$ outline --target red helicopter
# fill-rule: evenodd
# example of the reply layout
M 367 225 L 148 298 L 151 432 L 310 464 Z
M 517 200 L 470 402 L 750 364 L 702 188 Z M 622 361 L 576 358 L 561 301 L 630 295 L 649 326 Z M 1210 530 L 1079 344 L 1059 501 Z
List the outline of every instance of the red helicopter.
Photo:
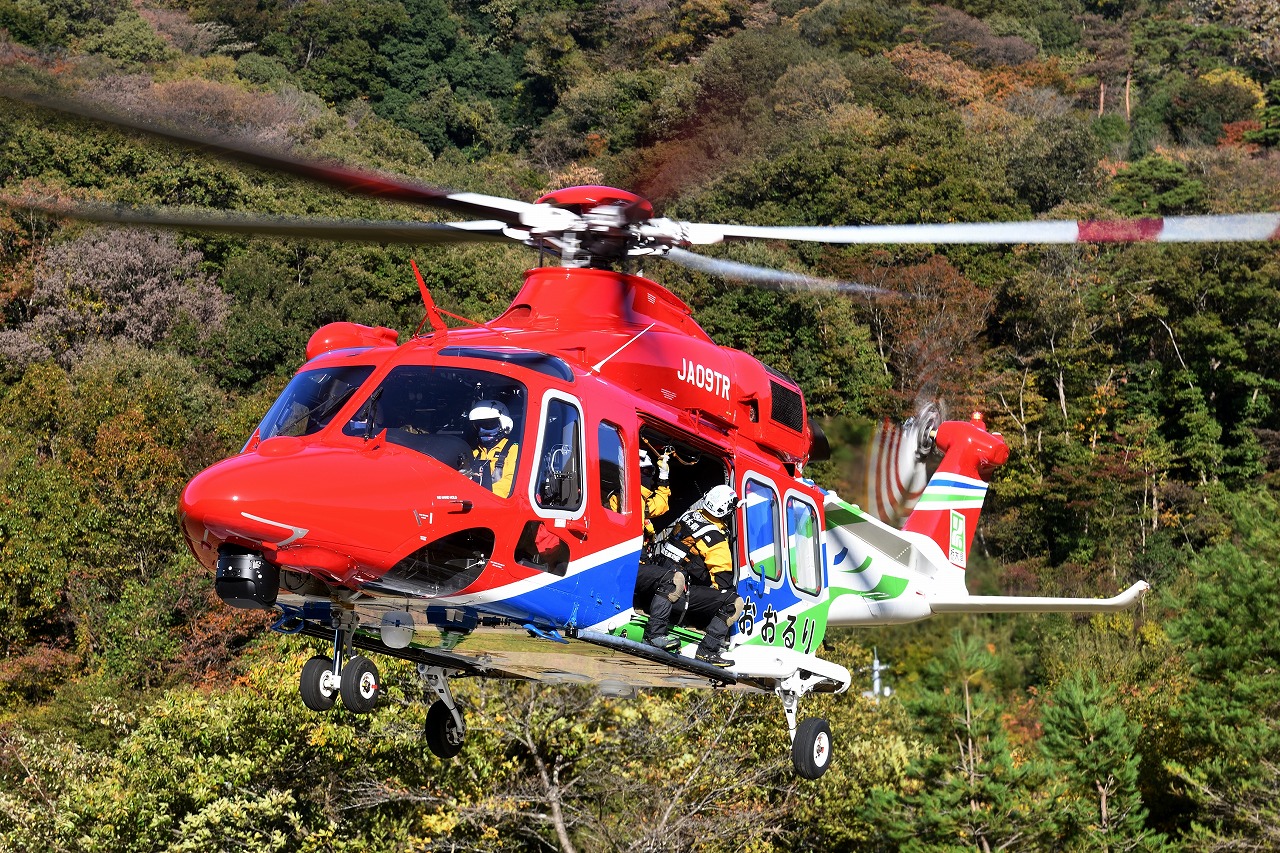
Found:
M 594 685 L 603 693 L 622 697 L 652 687 L 715 687 L 773 693 L 783 704 L 797 773 L 815 779 L 830 766 L 833 738 L 826 720 L 798 718 L 799 699 L 811 692 L 843 693 L 852 681 L 848 669 L 817 656 L 828 627 L 906 623 L 944 612 L 1107 611 L 1131 607 L 1148 587 L 1141 581 L 1110 599 L 970 596 L 964 574 L 987 485 L 1009 448 L 979 417 L 945 422 L 933 409 L 882 441 L 897 464 L 873 503 L 910 511 L 901 530 L 805 478 L 805 464 L 825 457 L 828 448 L 796 381 L 741 351 L 717 345 L 694 320 L 689 307 L 663 286 L 626 270 L 636 259 L 654 255 L 715 274 L 775 285 L 857 290 L 860 286 L 704 258 L 687 247 L 750 239 L 862 243 L 1022 243 L 1275 240 L 1280 234 L 1280 214 L 1184 217 L 1132 222 L 1045 222 L 839 227 L 758 227 L 679 222 L 657 217 L 646 199 L 620 189 L 585 185 L 552 192 L 532 203 L 437 189 L 335 165 L 310 162 L 231 140 L 202 138 L 67 100 L 7 91 L 5 97 L 137 131 L 244 163 L 279 170 L 365 195 L 420 204 L 477 220 L 453 223 L 339 221 L 72 205 L 52 207 L 11 199 L 7 203 L 56 215 L 144 226 L 377 242 L 446 243 L 480 240 L 521 243 L 560 260 L 531 270 L 509 308 L 492 321 L 451 328 L 418 275 L 426 317 L 411 335 L 349 323 L 331 323 L 312 335 L 301 367 L 238 454 L 199 473 L 182 492 L 179 523 L 193 554 L 215 577 L 216 592 L 230 607 L 278 609 L 276 629 L 330 640 L 332 652 L 309 659 L 300 676 L 301 700 L 317 712 L 341 702 L 357 714 L 374 710 L 382 687 L 370 651 L 414 661 L 434 701 L 424 735 L 434 754 L 449 758 L 461 750 L 467 726 L 448 685 L 452 676 L 473 676 Z M 739 599 L 725 667 L 695 657 L 707 623 L 686 607 L 671 651 L 643 642 L 649 601 L 636 590 L 649 536 L 641 462 L 676 462 L 660 527 L 695 508 L 715 486 L 733 489 L 725 527 Z M 923 461 L 941 453 L 941 463 L 927 477 Z

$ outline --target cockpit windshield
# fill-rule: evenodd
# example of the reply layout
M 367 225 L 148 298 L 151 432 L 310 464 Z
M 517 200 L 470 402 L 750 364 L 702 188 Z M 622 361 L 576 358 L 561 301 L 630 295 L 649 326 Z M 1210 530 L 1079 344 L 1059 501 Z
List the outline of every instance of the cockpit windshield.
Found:
M 259 438 L 264 441 L 275 436 L 301 436 L 308 435 L 322 430 L 373 371 L 372 366 L 344 366 L 306 371 L 295 376 L 269 410 L 259 426 Z
M 372 438 L 386 431 L 386 440 L 435 458 L 504 497 L 509 496 L 518 461 L 519 444 L 525 422 L 527 390 L 523 384 L 502 375 L 480 370 L 430 365 L 402 365 L 393 369 L 342 429 L 345 435 Z

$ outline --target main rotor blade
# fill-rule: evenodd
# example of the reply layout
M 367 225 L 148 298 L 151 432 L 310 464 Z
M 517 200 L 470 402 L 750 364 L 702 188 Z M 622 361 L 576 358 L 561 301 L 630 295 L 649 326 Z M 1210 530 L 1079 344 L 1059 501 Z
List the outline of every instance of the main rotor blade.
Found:
M 361 171 L 338 164 L 307 161 L 243 141 L 220 137 L 205 137 L 145 120 L 130 117 L 78 101 L 0 87 L 0 97 L 137 132 L 230 160 L 301 177 L 359 195 L 420 204 L 465 216 L 497 220 L 509 225 L 540 227 L 560 224 L 558 214 L 568 213 L 548 206 L 480 194 L 451 192 L 406 180 Z
M 374 221 L 252 215 L 210 211 L 175 212 L 84 203 L 51 205 L 29 202 L 11 197 L 0 197 L 0 204 L 53 216 L 98 222 L 259 236 L 264 235 L 290 238 L 381 243 L 430 244 L 477 242 L 522 242 L 506 235 L 504 223 L 496 221 L 472 221 L 447 224 L 405 221 Z
M 1169 242 L 1239 242 L 1280 240 L 1280 213 L 1182 216 L 1128 220 L 1045 221 L 847 226 L 745 226 L 679 222 L 687 245 L 711 245 L 726 241 L 751 239 L 804 241 L 837 244 L 1034 244 Z
M 710 258 L 673 247 L 665 254 L 660 256 L 686 268 L 727 279 L 746 282 L 769 289 L 789 290 L 794 289 L 816 290 L 881 295 L 897 295 L 896 292 L 865 284 L 827 279 L 722 259 Z

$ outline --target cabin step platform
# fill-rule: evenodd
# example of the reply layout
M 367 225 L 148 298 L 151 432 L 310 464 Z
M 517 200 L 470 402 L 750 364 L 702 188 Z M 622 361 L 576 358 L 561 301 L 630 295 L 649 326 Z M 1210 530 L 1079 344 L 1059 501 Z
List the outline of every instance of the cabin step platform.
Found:
M 725 685 L 737 684 L 737 679 L 730 669 L 718 667 L 699 661 L 694 658 L 666 652 L 646 643 L 591 630 L 582 630 L 577 633 L 576 638 L 584 642 L 622 652 L 656 663 L 699 675 Z

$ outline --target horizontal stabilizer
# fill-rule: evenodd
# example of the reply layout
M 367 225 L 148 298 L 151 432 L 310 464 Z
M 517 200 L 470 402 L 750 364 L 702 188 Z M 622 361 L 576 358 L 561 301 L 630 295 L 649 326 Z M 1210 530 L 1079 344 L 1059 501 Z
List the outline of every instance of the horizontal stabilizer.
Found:
M 1146 581 L 1138 581 L 1122 593 L 1106 599 L 1003 596 L 969 596 L 953 599 L 928 599 L 929 608 L 935 613 L 958 612 L 985 613 L 1010 612 L 1110 612 L 1126 610 L 1134 606 L 1150 587 Z

